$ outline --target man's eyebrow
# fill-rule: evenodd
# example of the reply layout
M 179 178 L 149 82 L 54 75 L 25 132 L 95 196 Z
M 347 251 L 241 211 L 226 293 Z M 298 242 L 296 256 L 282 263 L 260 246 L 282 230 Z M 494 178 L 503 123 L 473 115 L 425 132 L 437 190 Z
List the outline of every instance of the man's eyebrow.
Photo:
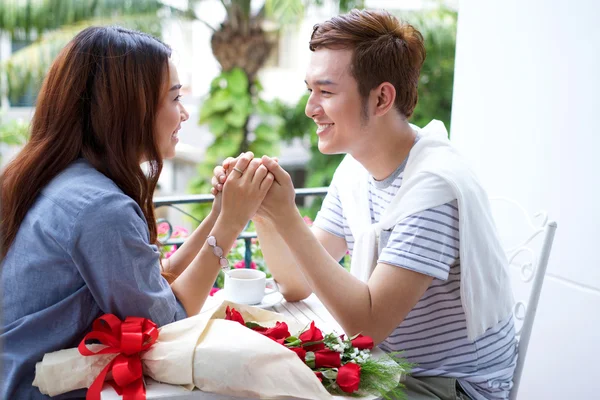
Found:
M 322 79 L 315 81 L 315 83 L 320 86 L 333 85 L 337 85 L 336 83 L 328 79 Z M 308 82 L 305 80 L 306 85 L 308 85 Z
M 181 84 L 177 84 L 175 85 L 169 89 L 169 91 L 178 90 L 182 88 L 182 85 Z

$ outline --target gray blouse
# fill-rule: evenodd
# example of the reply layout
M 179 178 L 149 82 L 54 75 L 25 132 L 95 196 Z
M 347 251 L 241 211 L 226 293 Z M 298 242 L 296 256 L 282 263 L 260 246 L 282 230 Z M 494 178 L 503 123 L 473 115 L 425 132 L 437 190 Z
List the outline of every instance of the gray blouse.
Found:
M 94 319 L 105 313 L 112 313 L 123 319 L 128 316 L 137 316 L 151 319 L 160 326 L 186 317 L 185 311 L 160 273 L 158 247 L 150 244 L 147 223 L 139 206 L 119 189 L 117 185 L 83 159 L 79 159 L 56 177 L 44 188 L 27 214 L 7 255 L 0 265 L 0 276 L 2 299 L 2 315 L 0 339 L 3 346 L 0 363 L 3 367 L 0 391 L 0 399 L 48 399 L 32 386 L 36 362 L 40 361 L 45 353 L 75 347 L 89 330 Z

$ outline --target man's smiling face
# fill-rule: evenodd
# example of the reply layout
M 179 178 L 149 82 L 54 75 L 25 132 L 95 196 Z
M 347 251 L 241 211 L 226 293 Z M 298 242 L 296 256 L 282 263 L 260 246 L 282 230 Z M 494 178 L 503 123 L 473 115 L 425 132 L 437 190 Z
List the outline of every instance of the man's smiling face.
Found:
M 363 109 L 362 100 L 358 90 L 358 84 L 350 72 L 353 50 L 320 48 L 313 52 L 305 79 L 310 95 L 305 111 L 306 115 L 315 121 L 317 128 L 316 134 L 319 136 L 318 149 L 325 154 L 351 153 L 352 148 L 361 142 L 361 133 L 368 121 L 368 117 Z

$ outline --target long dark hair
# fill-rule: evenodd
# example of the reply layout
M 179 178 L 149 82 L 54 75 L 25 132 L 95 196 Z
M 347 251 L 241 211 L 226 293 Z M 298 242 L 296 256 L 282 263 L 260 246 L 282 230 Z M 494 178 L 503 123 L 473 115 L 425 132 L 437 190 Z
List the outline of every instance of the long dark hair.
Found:
M 31 125 L 31 138 L 24 148 L 6 168 L 0 178 L 1 190 L 0 222 L 2 231 L 1 246 L 3 258 L 17 235 L 18 229 L 42 188 L 69 165 L 80 157 L 87 159 L 96 169 L 112 180 L 141 207 L 148 224 L 151 243 L 157 243 L 157 232 L 152 198 L 163 164 L 158 152 L 155 140 L 155 117 L 168 71 L 169 47 L 152 36 L 119 27 L 90 27 L 79 33 L 61 52 L 51 66 L 40 91 Z M 148 160 L 148 170 L 145 174 L 140 165 L 141 160 Z

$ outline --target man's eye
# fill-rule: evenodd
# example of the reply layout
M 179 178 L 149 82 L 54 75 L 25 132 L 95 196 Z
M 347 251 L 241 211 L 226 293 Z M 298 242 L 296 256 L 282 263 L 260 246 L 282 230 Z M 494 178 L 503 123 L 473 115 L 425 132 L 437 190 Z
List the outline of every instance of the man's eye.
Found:
M 322 91 L 322 94 L 329 95 L 333 94 L 332 93 L 327 91 Z
M 308 88 L 307 87 L 307 91 L 310 93 L 312 93 L 312 89 Z

